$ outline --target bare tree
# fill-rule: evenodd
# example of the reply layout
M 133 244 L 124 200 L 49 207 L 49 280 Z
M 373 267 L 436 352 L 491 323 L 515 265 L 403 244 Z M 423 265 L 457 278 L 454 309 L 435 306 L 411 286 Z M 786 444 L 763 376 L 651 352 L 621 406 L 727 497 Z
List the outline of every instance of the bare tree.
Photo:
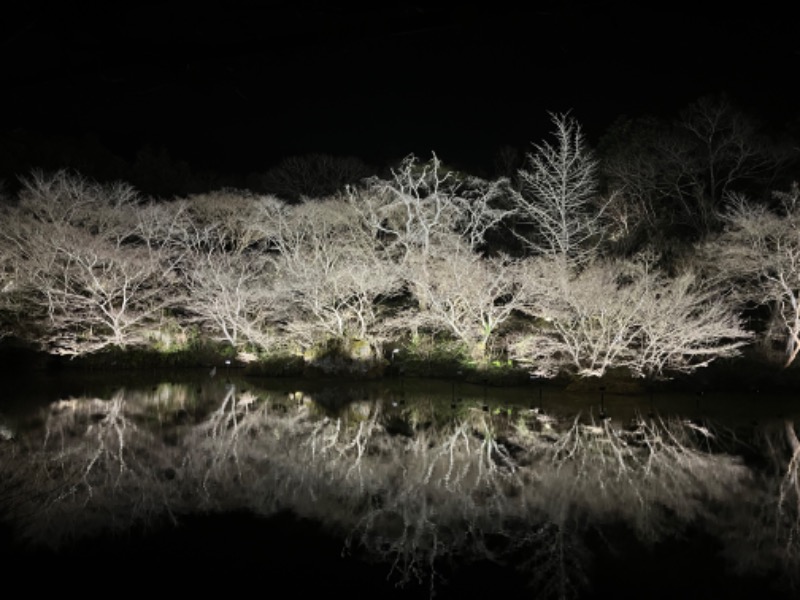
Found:
M 614 194 L 618 214 L 625 214 L 633 227 L 628 243 L 636 249 L 657 245 L 659 250 L 674 249 L 681 240 L 690 236 L 694 241 L 718 229 L 720 207 L 729 193 L 747 191 L 769 185 L 788 164 L 790 155 L 780 144 L 771 142 L 759 132 L 755 121 L 737 109 L 725 98 L 704 97 L 691 104 L 674 124 L 648 118 L 620 122 L 607 138 L 601 168 L 609 187 L 609 192 Z
M 46 173 L 42 171 L 34 171 L 30 177 L 22 179 L 23 188 L 20 192 L 17 206 L 21 212 L 43 223 L 62 223 L 83 229 L 117 243 L 130 234 L 133 212 L 142 201 L 137 192 L 129 185 L 123 182 L 116 182 L 109 184 L 99 184 L 80 175 L 66 170 L 61 170 L 54 173 Z
M 286 206 L 274 197 L 252 195 L 231 190 L 225 190 L 170 203 L 154 205 L 142 213 L 138 234 L 147 244 L 169 254 L 181 274 L 181 280 L 188 293 L 182 305 L 215 337 L 240 350 L 248 343 L 263 349 L 275 349 L 280 345 L 276 336 L 277 322 L 285 315 L 278 305 L 279 295 L 275 281 L 274 253 L 285 228 Z
M 446 169 L 434 153 L 432 160 L 421 164 L 413 154 L 405 158 L 397 169 L 392 170 L 392 179 L 387 181 L 376 178 L 369 179 L 364 190 L 349 189 L 349 200 L 359 213 L 367 228 L 383 246 L 384 251 L 400 264 L 412 250 L 426 254 L 433 253 L 436 244 L 457 236 L 472 249 L 477 249 L 484 243 L 487 232 L 509 215 L 511 211 L 498 207 L 497 202 L 504 194 L 505 180 L 490 183 L 475 178 L 461 179 L 452 171 Z
M 0 339 L 12 333 L 18 326 L 25 312 L 20 289 L 20 275 L 18 271 L 19 266 L 14 245 L 5 235 L 0 234 Z M 0 221 L 7 223 L 12 219 L 13 213 L 0 205 Z
M 350 205 L 344 202 L 329 200 L 322 202 L 309 202 L 293 208 L 278 242 L 279 254 L 275 259 L 276 275 L 283 301 L 287 309 L 284 332 L 307 348 L 330 337 L 340 340 L 356 339 L 375 345 L 381 342 L 379 323 L 387 299 L 397 292 L 401 283 L 395 265 L 377 255 L 373 241 Z
M 259 187 L 268 192 L 295 203 L 302 200 L 317 199 L 341 192 L 348 185 L 356 185 L 374 173 L 369 166 L 356 157 L 348 156 L 341 157 L 318 153 L 287 157 L 278 164 L 261 175 L 256 176 Z
M 713 204 L 703 196 L 703 190 L 699 183 L 702 178 L 702 167 L 697 162 L 696 143 L 684 129 L 649 118 L 618 124 L 614 142 L 609 142 L 600 165 L 610 193 L 614 195 L 614 216 L 623 216 L 630 231 L 629 243 L 637 250 L 644 247 L 664 252 L 677 242 L 674 238 L 689 231 L 696 235 L 710 231 L 715 216 Z
M 515 311 L 522 307 L 522 296 L 517 263 L 506 257 L 484 258 L 471 252 L 464 244 L 456 247 L 447 254 L 437 253 L 432 256 L 415 255 L 407 263 L 406 277 L 419 308 L 406 323 L 436 331 L 445 331 L 465 344 L 473 360 L 480 364 L 485 364 L 489 358 L 488 344 L 490 339 Z
M 191 247 L 198 251 L 221 251 L 233 254 L 240 254 L 249 250 L 265 249 L 271 245 L 272 239 L 276 233 L 272 222 L 283 207 L 281 201 L 271 196 L 258 196 L 251 193 L 234 190 L 220 190 L 214 192 L 190 196 L 185 204 L 192 230 Z
M 176 273 L 159 252 L 136 244 L 134 234 L 137 229 L 135 195 L 126 185 L 106 188 L 60 172 L 49 178 L 37 174 L 27 185 L 16 208 L 10 211 L 1 231 L 7 246 L 13 249 L 21 294 L 32 315 L 40 320 L 42 328 L 40 340 L 54 352 L 72 355 L 93 351 L 109 345 L 122 346 L 145 343 L 150 328 L 160 319 L 162 311 L 178 300 Z
M 177 286 L 176 276 L 164 267 L 158 257 L 145 250 L 118 246 L 92 237 L 82 230 L 64 226 L 44 228 L 36 224 L 37 232 L 31 234 L 21 245 L 26 284 L 31 291 L 29 301 L 46 311 L 45 338 L 52 352 L 74 355 L 94 351 L 109 345 L 121 347 L 146 343 L 149 328 L 158 323 L 162 311 L 175 304 L 177 297 L 173 293 Z M 36 233 L 47 237 L 36 239 Z
M 517 218 L 531 229 L 531 234 L 523 236 L 530 249 L 536 254 L 551 257 L 561 257 L 573 263 L 583 263 L 593 257 L 601 240 L 603 208 L 597 201 L 598 184 L 597 177 L 597 161 L 587 147 L 580 127 L 576 121 L 566 115 L 552 115 L 556 143 L 545 142 L 535 146 L 535 152 L 528 154 L 528 166 L 519 171 L 522 188 L 513 195 L 517 210 Z
M 765 137 L 758 132 L 755 121 L 734 107 L 727 98 L 702 97 L 687 108 L 680 117 L 679 126 L 689 133 L 696 145 L 695 156 L 699 177 L 695 184 L 716 208 L 732 191 L 742 191 L 742 184 L 757 182 L 762 185 L 770 185 L 778 173 L 788 162 L 789 155 L 778 146 L 769 143 Z
M 524 154 L 520 149 L 509 145 L 503 145 L 495 149 L 493 157 L 493 171 L 495 176 L 506 178 L 513 180 L 517 175 L 524 162 Z
M 516 359 L 528 364 L 540 375 L 551 376 L 563 369 L 571 369 L 583 376 L 601 376 L 614 367 L 627 369 L 635 376 L 655 377 L 670 373 L 690 373 L 720 357 L 735 356 L 750 337 L 725 299 L 713 288 L 707 287 L 690 272 L 670 279 L 653 268 L 647 258 L 636 261 L 598 262 L 573 275 L 569 269 L 557 261 L 531 261 L 527 263 L 526 312 L 541 320 L 541 326 L 532 334 L 518 334 L 512 345 L 512 352 Z
M 771 308 L 772 320 L 766 334 L 768 345 L 772 337 L 782 338 L 784 350 L 783 363 L 785 368 L 793 363 L 800 352 L 800 236 L 797 231 L 800 220 L 800 187 L 795 183 L 789 192 L 775 195 L 780 202 L 779 211 L 771 211 L 762 205 L 753 203 L 742 195 L 731 195 L 728 208 L 723 217 L 726 225 L 725 231 L 702 246 L 700 253 L 708 274 L 723 284 L 738 301 L 742 309 L 750 303 Z
M 184 306 L 197 316 L 205 329 L 211 332 L 213 337 L 225 341 L 237 350 L 242 350 L 246 344 L 251 344 L 263 350 L 274 350 L 281 345 L 275 328 L 283 313 L 279 303 L 281 299 L 274 282 L 275 270 L 271 261 L 260 255 L 217 252 L 205 254 L 194 254 L 187 271 L 186 282 L 188 293 Z

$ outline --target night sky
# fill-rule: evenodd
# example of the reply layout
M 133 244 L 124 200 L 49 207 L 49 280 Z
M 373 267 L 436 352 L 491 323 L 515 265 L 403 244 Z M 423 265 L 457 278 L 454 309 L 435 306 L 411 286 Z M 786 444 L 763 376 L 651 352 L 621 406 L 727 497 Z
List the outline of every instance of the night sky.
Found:
M 436 8 L 422 2 L 377 2 L 370 8 L 307 1 L 275 2 L 263 8 L 185 8 L 172 2 L 77 9 L 72 2 L 46 10 L 21 8 L 2 24 L 3 111 L 0 117 L 0 159 L 19 168 L 19 144 L 36 160 L 31 144 L 97 143 L 129 161 L 145 143 L 199 168 L 225 173 L 262 171 L 286 156 L 317 152 L 356 156 L 377 165 L 413 152 L 425 158 L 434 150 L 441 159 L 476 173 L 489 167 L 499 147 L 507 145 L 526 150 L 549 133 L 549 111 L 572 111 L 594 143 L 617 117 L 650 114 L 672 117 L 700 95 L 726 92 L 739 106 L 764 118 L 777 131 L 796 121 L 800 109 L 794 94 L 800 63 L 800 41 L 790 14 L 753 14 L 752 4 L 720 12 L 641 9 L 646 3 L 608 1 L 524 3 L 514 9 L 495 3 L 466 4 L 458 8 Z

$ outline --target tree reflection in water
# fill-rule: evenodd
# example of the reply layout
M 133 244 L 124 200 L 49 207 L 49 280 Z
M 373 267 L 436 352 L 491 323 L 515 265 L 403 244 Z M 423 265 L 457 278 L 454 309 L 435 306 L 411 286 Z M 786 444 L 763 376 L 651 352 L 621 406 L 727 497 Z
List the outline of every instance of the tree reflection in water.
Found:
M 443 416 L 424 402 L 401 407 L 379 401 L 354 402 L 335 415 L 309 398 L 263 396 L 228 385 L 220 402 L 206 413 L 195 405 L 186 385 L 157 389 L 149 393 L 119 391 L 110 399 L 71 399 L 54 403 L 43 416 L 43 426 L 2 443 L 2 508 L 23 537 L 35 543 L 58 546 L 76 538 L 172 521 L 197 512 L 246 510 L 262 516 L 288 509 L 301 517 L 318 520 L 340 536 L 350 554 L 383 560 L 396 583 L 421 582 L 433 591 L 449 561 L 507 560 L 525 571 L 541 597 L 577 597 L 590 580 L 591 555 L 583 539 L 611 524 L 624 524 L 640 540 L 652 544 L 698 523 L 722 540 L 733 565 L 745 572 L 779 569 L 790 586 L 800 565 L 800 489 L 798 485 L 799 446 L 792 422 L 744 441 L 723 428 L 676 419 L 639 418 L 623 429 L 587 417 L 563 421 L 531 409 L 492 414 L 476 406 Z

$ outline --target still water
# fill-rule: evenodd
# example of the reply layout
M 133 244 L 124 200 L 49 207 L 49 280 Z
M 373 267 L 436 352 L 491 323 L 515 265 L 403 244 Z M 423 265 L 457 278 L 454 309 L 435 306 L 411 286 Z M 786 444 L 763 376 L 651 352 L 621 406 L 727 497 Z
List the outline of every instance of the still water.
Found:
M 366 382 L 245 379 L 231 371 L 202 372 L 7 375 L 0 403 L 0 505 L 4 519 L 2 563 L 8 573 L 33 567 L 49 575 L 28 585 L 61 589 L 61 577 L 98 582 L 107 577 L 147 590 L 157 583 L 185 593 L 223 584 L 227 591 L 248 589 L 254 582 L 292 591 L 278 596 L 345 592 L 351 597 L 474 597 L 491 593 L 508 597 L 784 598 L 795 597 L 800 560 L 800 490 L 797 486 L 798 459 L 787 432 L 800 417 L 792 395 L 705 393 L 621 395 L 597 388 L 571 394 L 539 382 L 515 388 L 495 388 L 458 381 L 400 379 Z

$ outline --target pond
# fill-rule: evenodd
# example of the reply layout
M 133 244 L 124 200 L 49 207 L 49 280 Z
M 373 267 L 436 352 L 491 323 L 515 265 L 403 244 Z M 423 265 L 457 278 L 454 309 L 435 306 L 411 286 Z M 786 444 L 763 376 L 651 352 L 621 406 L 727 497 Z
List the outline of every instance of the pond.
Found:
M 178 591 L 202 591 L 223 581 L 227 591 L 248 589 L 254 580 L 299 594 L 343 591 L 351 597 L 468 597 L 488 593 L 509 597 L 597 598 L 602 597 L 793 597 L 800 564 L 800 494 L 797 486 L 798 462 L 789 431 L 800 418 L 793 394 L 675 393 L 618 394 L 599 388 L 570 393 L 542 382 L 506 389 L 458 381 L 403 378 L 366 382 L 245 378 L 224 369 L 213 371 L 89 373 L 72 371 L 7 374 L 0 407 L 0 504 L 4 524 L 2 561 L 8 572 L 30 567 L 49 574 L 35 585 L 58 589 L 81 572 L 99 593 L 106 578 L 151 591 L 155 578 Z

